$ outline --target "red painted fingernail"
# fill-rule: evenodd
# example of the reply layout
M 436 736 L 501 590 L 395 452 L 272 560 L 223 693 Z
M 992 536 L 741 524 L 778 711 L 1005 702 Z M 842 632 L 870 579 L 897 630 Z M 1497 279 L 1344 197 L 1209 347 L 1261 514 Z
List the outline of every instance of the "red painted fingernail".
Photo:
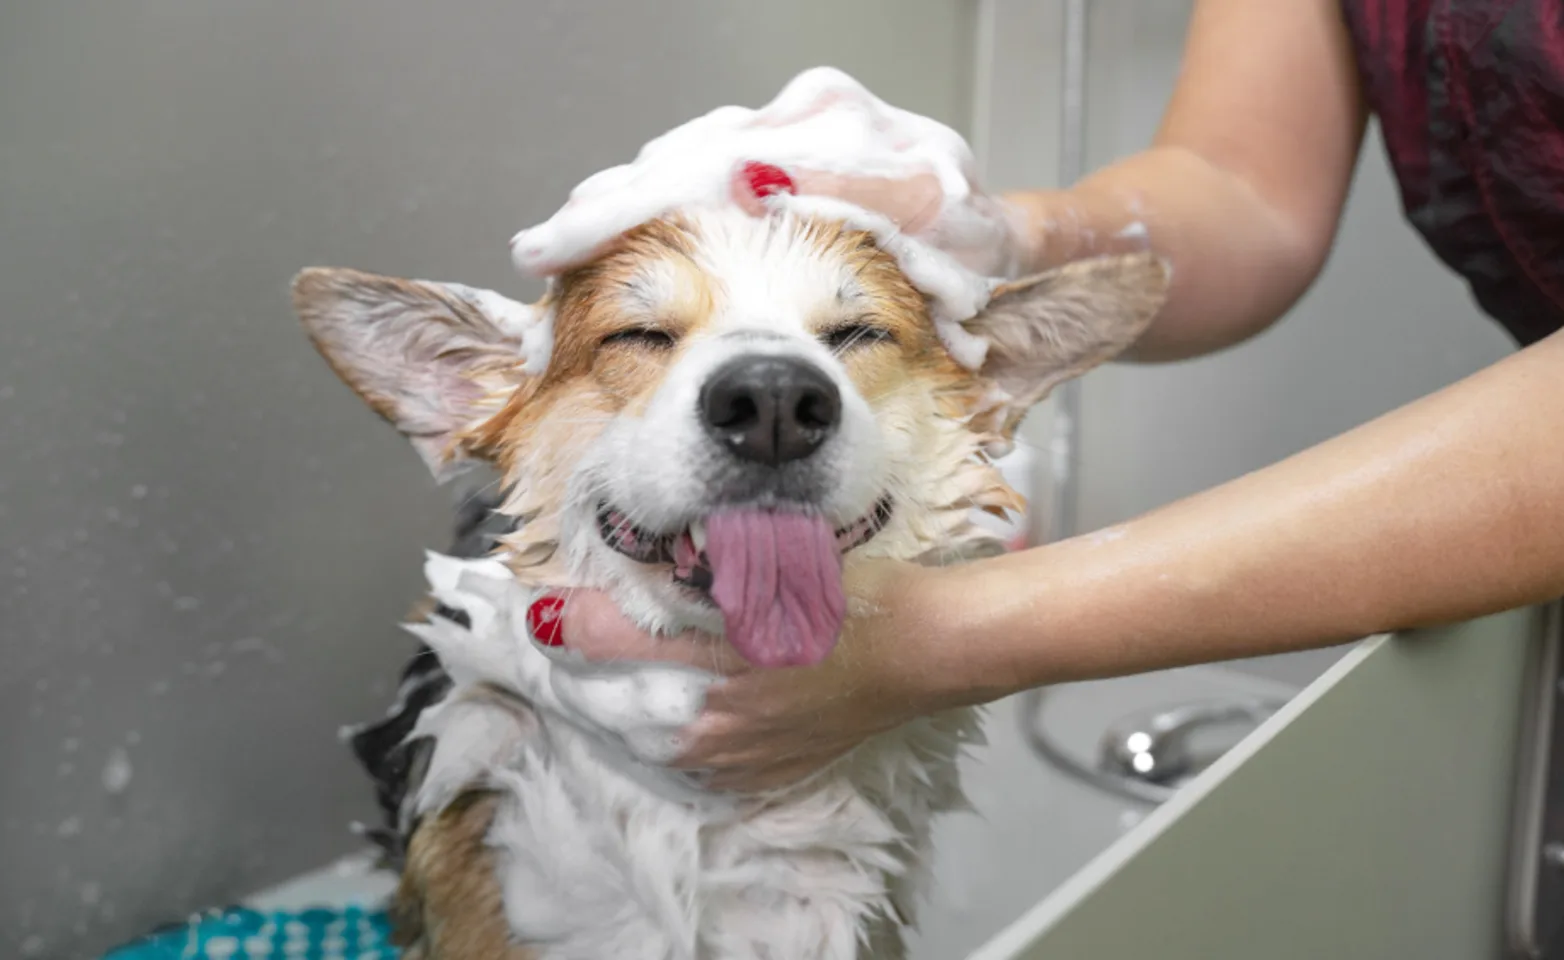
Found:
M 563 645 L 562 628 L 563 599 L 556 597 L 546 596 L 537 600 L 529 607 L 527 615 L 528 627 L 535 641 L 543 646 L 556 647 Z
M 778 193 L 796 194 L 796 186 L 792 178 L 782 169 L 774 165 L 751 161 L 743 164 L 741 174 L 752 192 L 758 197 L 763 197 Z

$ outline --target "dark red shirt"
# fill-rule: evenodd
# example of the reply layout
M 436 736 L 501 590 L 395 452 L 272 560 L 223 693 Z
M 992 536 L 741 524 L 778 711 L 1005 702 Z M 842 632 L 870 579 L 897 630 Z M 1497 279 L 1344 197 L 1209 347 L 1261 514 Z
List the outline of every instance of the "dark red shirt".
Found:
M 1365 97 L 1380 123 L 1407 217 L 1440 259 L 1466 279 L 1479 305 L 1525 345 L 1564 327 L 1564 1 L 1539 0 L 1343 0 L 1343 11 L 1352 36 Z

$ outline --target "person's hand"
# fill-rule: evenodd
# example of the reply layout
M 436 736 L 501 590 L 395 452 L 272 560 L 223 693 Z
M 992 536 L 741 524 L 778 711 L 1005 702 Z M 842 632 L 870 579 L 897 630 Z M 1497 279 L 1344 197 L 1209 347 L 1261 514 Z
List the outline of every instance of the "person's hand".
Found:
M 594 661 L 682 662 L 726 677 L 709 689 L 702 715 L 683 732 L 684 749 L 675 764 L 714 789 L 753 792 L 792 784 L 836 760 L 869 737 L 960 701 L 945 689 L 948 673 L 934 662 L 942 639 L 933 606 L 917 599 L 931 597 L 929 586 L 938 573 L 908 564 L 874 560 L 851 564 L 845 585 L 854 605 L 836 650 L 818 667 L 756 671 L 722 640 L 701 634 L 659 639 L 642 633 L 623 617 L 606 594 L 588 591 L 573 592 L 564 604 L 562 644 Z

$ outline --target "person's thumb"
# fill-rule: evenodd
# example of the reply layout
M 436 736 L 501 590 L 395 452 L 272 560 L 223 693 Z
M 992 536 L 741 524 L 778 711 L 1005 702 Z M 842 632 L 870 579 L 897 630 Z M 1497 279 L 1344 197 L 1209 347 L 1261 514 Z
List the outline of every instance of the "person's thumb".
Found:
M 557 627 L 546 640 L 534 629 L 541 642 L 575 651 L 590 661 L 674 662 L 725 674 L 739 670 L 739 665 L 728 644 L 718 637 L 692 632 L 670 637 L 659 637 L 642 630 L 624 615 L 605 592 L 593 590 L 576 590 L 560 598 L 542 598 L 533 608 L 552 604 L 557 616 Z
M 880 176 L 836 173 L 799 168 L 786 169 L 769 163 L 751 161 L 736 166 L 730 180 L 730 195 L 735 204 L 754 217 L 767 213 L 766 198 L 774 193 L 830 197 L 850 203 L 888 218 L 906 233 L 916 235 L 930 226 L 941 211 L 944 199 L 943 187 L 935 174 L 929 171 L 920 171 L 904 177 L 890 178 Z

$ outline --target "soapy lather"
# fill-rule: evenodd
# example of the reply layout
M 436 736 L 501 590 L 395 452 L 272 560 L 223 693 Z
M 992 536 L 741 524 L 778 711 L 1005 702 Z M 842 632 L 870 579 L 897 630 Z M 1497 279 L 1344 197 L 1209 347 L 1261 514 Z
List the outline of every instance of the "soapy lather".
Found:
M 515 265 L 526 274 L 548 277 L 585 260 L 624 232 L 679 209 L 732 203 L 735 182 L 745 184 L 771 209 L 839 220 L 872 233 L 929 301 L 938 333 L 956 361 L 972 369 L 982 363 L 986 344 L 960 326 L 984 308 L 997 284 L 1017 273 L 1015 231 L 1006 208 L 976 186 L 974 155 L 961 135 L 939 121 L 888 105 L 847 74 L 832 68 L 815 68 L 797 75 L 772 102 L 757 110 L 735 106 L 720 107 L 648 142 L 631 163 L 609 168 L 586 179 L 573 190 L 567 203 L 547 221 L 517 233 L 510 244 Z M 789 170 L 902 180 L 933 175 L 944 195 L 938 213 L 916 235 L 905 233 L 891 219 L 836 198 L 794 195 Z

